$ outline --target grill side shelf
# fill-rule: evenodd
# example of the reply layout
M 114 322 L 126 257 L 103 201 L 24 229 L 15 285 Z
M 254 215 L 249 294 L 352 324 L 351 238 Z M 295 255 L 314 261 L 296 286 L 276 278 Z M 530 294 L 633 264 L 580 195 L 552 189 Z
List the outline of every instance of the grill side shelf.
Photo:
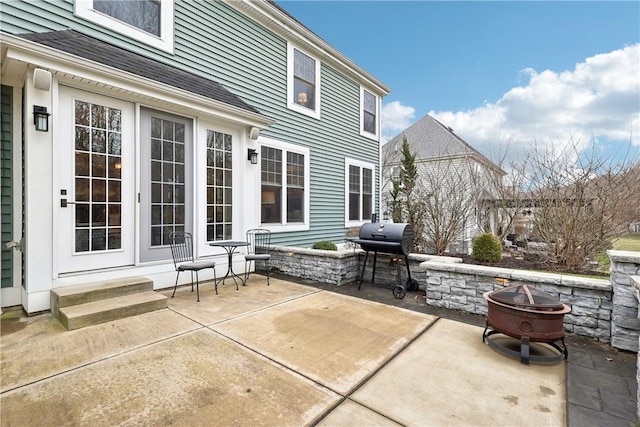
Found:
M 362 239 L 352 239 L 351 241 L 357 244 L 379 248 L 381 249 L 377 250 L 381 252 L 387 249 L 396 249 L 401 246 L 401 242 L 393 242 L 376 240 Z M 369 250 L 375 250 L 374 248 Z

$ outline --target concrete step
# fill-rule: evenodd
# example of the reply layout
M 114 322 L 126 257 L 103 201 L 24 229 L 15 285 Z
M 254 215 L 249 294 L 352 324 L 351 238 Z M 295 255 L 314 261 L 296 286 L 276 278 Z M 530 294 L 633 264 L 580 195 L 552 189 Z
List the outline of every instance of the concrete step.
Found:
M 153 281 L 144 277 L 135 276 L 131 277 L 112 280 L 102 281 L 81 285 L 72 286 L 56 289 L 51 292 L 51 304 L 52 312 L 57 318 L 57 312 L 59 308 L 81 304 L 126 295 L 134 294 L 153 290 Z
M 152 291 L 138 293 L 125 295 L 69 306 L 59 308 L 57 318 L 67 330 L 73 330 L 89 326 L 107 322 L 156 310 L 162 309 L 167 307 L 167 297 L 159 293 Z

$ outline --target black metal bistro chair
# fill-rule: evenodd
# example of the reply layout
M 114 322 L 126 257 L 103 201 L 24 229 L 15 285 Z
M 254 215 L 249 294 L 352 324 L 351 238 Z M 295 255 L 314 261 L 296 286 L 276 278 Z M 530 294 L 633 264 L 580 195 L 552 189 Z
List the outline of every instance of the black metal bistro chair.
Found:
M 271 256 L 269 252 L 270 248 L 271 232 L 266 229 L 251 229 L 246 232 L 247 242 L 249 242 L 248 251 L 245 257 L 245 283 L 247 282 L 249 275 L 249 268 L 253 260 L 254 264 L 254 268 L 257 268 L 256 261 L 261 261 L 265 263 L 267 274 L 267 285 L 270 285 L 270 264 Z
M 174 232 L 169 235 L 169 240 L 175 268 L 177 272 L 176 280 L 172 297 L 174 297 L 177 287 L 179 276 L 182 271 L 191 271 L 191 285 L 193 293 L 194 275 L 195 272 L 196 283 L 197 299 L 199 303 L 199 282 L 198 271 L 209 268 L 213 269 L 214 275 L 215 290 L 218 295 L 215 268 L 215 262 L 211 260 L 195 261 L 193 250 L 193 244 L 192 235 L 187 232 Z

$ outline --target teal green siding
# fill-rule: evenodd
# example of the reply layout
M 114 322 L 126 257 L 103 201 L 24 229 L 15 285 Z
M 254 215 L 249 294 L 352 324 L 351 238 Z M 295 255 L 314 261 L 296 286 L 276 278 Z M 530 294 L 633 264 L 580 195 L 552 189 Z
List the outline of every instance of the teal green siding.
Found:
M 214 79 L 255 107 L 263 114 L 277 121 L 260 135 L 310 148 L 310 231 L 280 233 L 273 236 L 274 243 L 310 247 L 315 241 L 328 239 L 340 244 L 344 239 L 344 190 L 345 186 L 344 163 L 346 157 L 379 165 L 379 144 L 360 135 L 360 85 L 325 63 L 321 67 L 321 120 L 287 109 L 287 40 L 222 2 L 194 1 L 175 1 L 174 30 L 174 54 L 159 51 L 74 16 L 72 1 L 26 3 L 13 1 L 2 1 L 2 29 L 10 33 L 35 32 L 73 28 L 93 36 L 167 63 Z M 374 213 L 378 211 L 378 169 L 376 172 Z
M 1 281 L 1 287 L 12 287 L 13 283 L 13 263 L 14 249 L 6 247 L 6 243 L 13 240 L 13 191 L 12 193 L 13 179 L 12 167 L 13 159 L 13 143 L 12 92 L 13 88 L 8 86 L 2 85 L 0 88 L 0 205 L 1 227 L 0 231 L 1 239 L 1 270 L 0 275 Z

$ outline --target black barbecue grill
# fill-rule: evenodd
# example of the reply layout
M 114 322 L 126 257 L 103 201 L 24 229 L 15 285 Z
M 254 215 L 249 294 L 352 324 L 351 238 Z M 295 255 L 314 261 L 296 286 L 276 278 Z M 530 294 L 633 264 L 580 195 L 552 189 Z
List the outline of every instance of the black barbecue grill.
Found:
M 411 278 L 411 273 L 408 260 L 408 256 L 413 246 L 414 234 L 412 226 L 406 223 L 382 223 L 373 222 L 366 223 L 360 228 L 359 238 L 355 239 L 351 239 L 351 241 L 360 245 L 362 249 L 366 251 L 363 266 L 360 274 L 358 291 L 360 289 L 369 253 L 374 251 L 374 256 L 372 276 L 372 284 L 375 280 L 375 272 L 377 256 L 378 252 L 396 255 L 404 255 L 408 278 L 406 284 L 403 286 L 400 271 L 400 261 L 397 262 L 397 285 L 393 289 L 393 293 L 396 298 L 404 298 L 407 290 L 417 290 L 417 282 Z

